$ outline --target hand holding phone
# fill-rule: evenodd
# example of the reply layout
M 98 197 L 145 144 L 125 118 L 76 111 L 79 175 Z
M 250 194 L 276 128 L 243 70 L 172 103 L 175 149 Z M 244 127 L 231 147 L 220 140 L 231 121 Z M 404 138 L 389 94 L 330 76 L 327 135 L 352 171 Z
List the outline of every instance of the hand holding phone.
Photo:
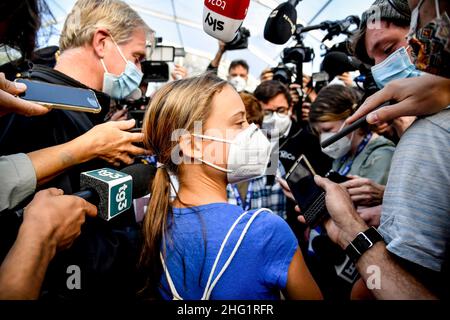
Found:
M 318 224 L 327 216 L 327 212 L 325 202 L 325 194 L 324 190 L 317 186 L 314 180 L 315 172 L 304 155 L 299 157 L 299 158 L 288 172 L 286 176 L 286 180 L 296 201 L 301 209 L 301 215 L 303 215 L 307 224 L 312 227 L 316 226 Z
M 53 84 L 25 79 L 17 79 L 16 82 L 23 83 L 27 86 L 27 90 L 21 94 L 19 94 L 19 97 L 25 100 L 33 102 L 50 108 L 84 112 L 98 113 L 101 111 L 101 107 L 93 90 Z
M 27 116 L 34 116 L 46 114 L 49 110 L 49 109 L 37 104 L 17 98 L 17 94 L 18 95 L 22 93 L 27 89 L 26 85 L 19 83 L 12 82 L 6 79 L 4 74 L 0 72 L 0 116 L 10 113 L 15 113 Z

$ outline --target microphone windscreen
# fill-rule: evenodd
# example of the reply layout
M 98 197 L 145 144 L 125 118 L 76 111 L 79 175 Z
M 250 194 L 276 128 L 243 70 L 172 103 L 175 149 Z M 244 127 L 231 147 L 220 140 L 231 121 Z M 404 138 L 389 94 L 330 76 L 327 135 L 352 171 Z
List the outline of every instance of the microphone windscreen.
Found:
M 137 199 L 142 197 L 150 193 L 151 184 L 156 174 L 156 167 L 141 163 L 137 163 L 139 164 L 134 164 L 126 167 L 121 170 L 121 172 L 127 174 L 131 176 L 133 180 L 133 199 Z
M 334 51 L 327 54 L 324 58 L 321 65 L 321 71 L 326 71 L 329 75 L 329 81 L 333 80 L 336 76 L 340 75 L 346 72 L 358 70 L 358 66 L 356 61 L 342 52 Z
M 296 29 L 297 19 L 297 12 L 294 6 L 287 2 L 281 4 L 276 8 L 272 11 L 269 17 L 266 22 L 264 32 L 264 38 L 268 41 L 272 43 L 280 45 L 284 44 L 291 38 L 294 33 Z

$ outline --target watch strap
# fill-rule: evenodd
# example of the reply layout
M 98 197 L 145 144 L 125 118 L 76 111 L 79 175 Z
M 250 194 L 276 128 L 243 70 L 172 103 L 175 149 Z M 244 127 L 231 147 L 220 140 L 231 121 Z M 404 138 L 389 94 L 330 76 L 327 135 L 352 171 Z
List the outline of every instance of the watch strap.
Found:
M 369 249 L 374 246 L 374 244 L 380 241 L 384 240 L 380 233 L 373 227 L 372 227 L 364 231 L 359 233 L 353 241 L 349 244 L 345 250 L 346 253 L 351 260 L 355 262 Z

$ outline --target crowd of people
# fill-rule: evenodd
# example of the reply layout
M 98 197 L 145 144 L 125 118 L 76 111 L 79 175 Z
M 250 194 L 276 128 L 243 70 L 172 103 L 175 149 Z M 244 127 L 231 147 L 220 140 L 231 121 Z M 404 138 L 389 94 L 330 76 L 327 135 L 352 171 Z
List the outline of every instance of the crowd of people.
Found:
M 275 81 L 272 69 L 262 70 L 258 86 L 249 85 L 249 64 L 242 59 L 230 62 L 227 80 L 216 75 L 227 45 L 220 41 L 218 52 L 202 75 L 188 75 L 186 69 L 177 65 L 171 80 L 149 97 L 141 132 L 134 130 L 136 123 L 124 110 L 113 109 L 115 102 L 140 92 L 143 76 L 141 63 L 148 56 L 149 42 L 154 41 L 154 32 L 131 6 L 120 0 L 78 0 L 65 20 L 59 42 L 59 52 L 54 66 L 39 64 L 35 58 L 36 35 L 47 7 L 44 0 L 2 2 L 0 43 L 21 52 L 21 59 L 12 63 L 21 73 L 0 72 L 0 299 L 75 299 L 104 298 L 186 300 L 210 299 L 235 300 L 321 299 L 338 300 L 359 299 L 445 299 L 449 297 L 450 271 L 450 3 L 437 0 L 377 0 L 363 13 L 360 25 L 351 39 L 353 56 L 368 64 L 379 91 L 363 101 L 364 92 L 354 84 L 348 72 L 336 77 L 340 80 L 317 90 L 310 75 L 302 75 L 303 84 Z M 106 167 L 119 169 L 138 162 L 157 167 L 147 189 L 150 195 L 142 222 L 132 208 L 109 221 L 100 220 L 97 207 L 72 193 L 79 191 L 81 173 Z M 98 114 L 48 108 L 18 97 L 28 88 L 15 77 L 94 91 L 103 111 Z M 285 177 L 301 155 L 307 159 L 315 173 L 315 183 L 324 190 L 328 215 L 319 226 L 309 227 Z M 323 149 L 321 143 L 362 117 L 366 117 L 366 124 Z M 67 286 L 68 267 L 77 266 L 81 272 L 81 286 L 75 290 Z M 343 177 L 342 183 L 331 182 L 330 173 Z M 377 108 L 387 101 L 391 105 Z

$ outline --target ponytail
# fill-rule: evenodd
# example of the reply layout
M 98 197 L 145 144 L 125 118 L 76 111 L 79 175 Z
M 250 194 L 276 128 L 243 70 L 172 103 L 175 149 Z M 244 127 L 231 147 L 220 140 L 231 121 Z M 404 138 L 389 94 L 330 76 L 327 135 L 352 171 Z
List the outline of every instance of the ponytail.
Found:
M 161 248 L 164 247 L 164 237 L 172 217 L 172 205 L 170 197 L 171 187 L 169 172 L 178 176 L 180 168 L 172 159 L 172 151 L 178 146 L 178 140 L 173 138 L 173 133 L 181 129 L 193 132 L 195 121 L 206 121 L 210 114 L 213 97 L 228 84 L 213 74 L 206 74 L 197 77 L 175 81 L 165 85 L 156 92 L 151 101 L 144 119 L 143 132 L 145 137 L 144 142 L 148 150 L 152 151 L 163 166 L 158 169 L 151 187 L 151 197 L 143 226 L 143 246 L 139 262 L 141 270 L 146 277 L 145 287 L 138 293 L 156 299 L 163 269 L 160 257 Z M 170 233 L 166 236 L 170 239 Z
M 151 197 L 145 218 L 143 224 L 143 233 L 144 239 L 140 259 L 140 266 L 146 269 L 144 273 L 148 274 L 145 286 L 140 293 L 144 292 L 151 298 L 156 298 L 157 293 L 156 290 L 158 287 L 162 270 L 162 265 L 160 259 L 161 242 L 163 238 L 163 235 L 167 228 L 167 223 L 169 215 L 172 211 L 170 196 L 170 177 L 166 167 L 160 167 L 157 171 L 151 187 Z

